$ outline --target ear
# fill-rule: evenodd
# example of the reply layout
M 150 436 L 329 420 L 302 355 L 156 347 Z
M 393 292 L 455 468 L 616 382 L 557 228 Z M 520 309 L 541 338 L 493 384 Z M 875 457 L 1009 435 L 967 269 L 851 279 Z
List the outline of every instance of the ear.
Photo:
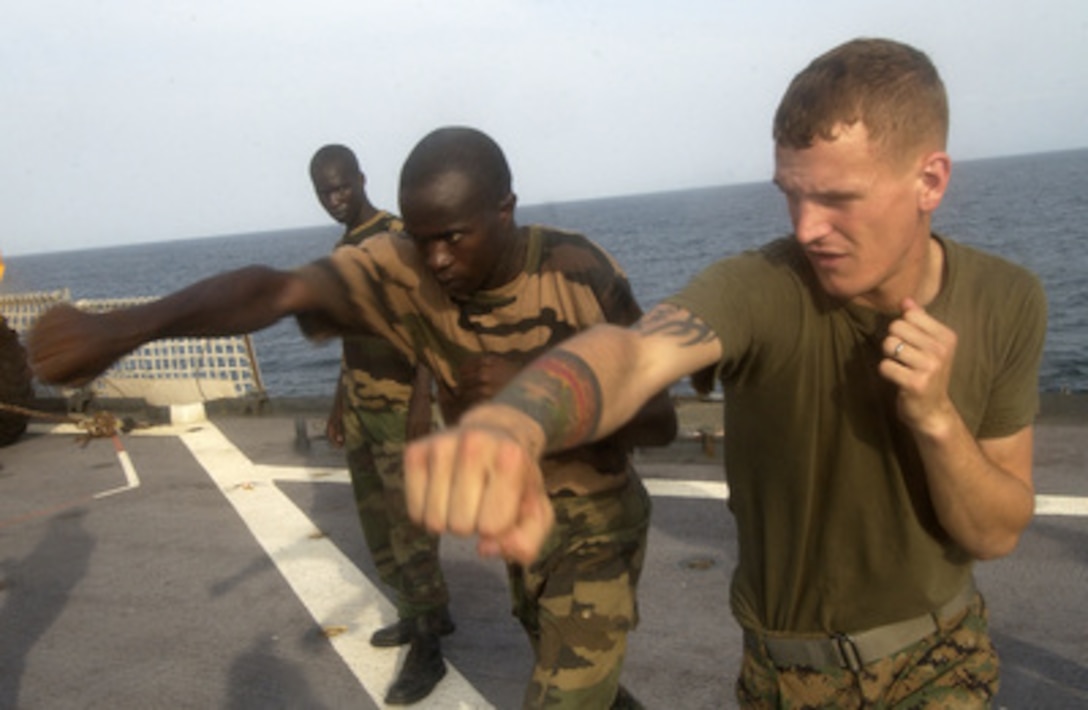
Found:
M 500 219 L 507 222 L 513 222 L 514 212 L 516 207 L 517 197 L 515 193 L 510 192 L 500 201 L 499 206 Z
M 921 212 L 928 213 L 935 211 L 941 202 L 949 184 L 951 169 L 951 159 L 943 150 L 927 154 L 922 160 L 919 171 L 918 207 Z

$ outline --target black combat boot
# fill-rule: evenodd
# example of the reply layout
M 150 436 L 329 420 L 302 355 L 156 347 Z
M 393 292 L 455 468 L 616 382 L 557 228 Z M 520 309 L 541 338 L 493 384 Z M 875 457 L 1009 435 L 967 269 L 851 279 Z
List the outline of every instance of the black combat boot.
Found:
M 369 643 L 376 647 L 393 647 L 403 645 L 411 641 L 415 632 L 417 621 L 414 617 L 410 619 L 402 619 L 373 633 Z M 428 613 L 419 618 L 423 619 L 431 631 L 441 636 L 449 635 L 455 630 L 455 626 L 451 618 L 447 607 L 442 607 L 441 609 Z
M 418 617 L 415 622 L 409 650 L 397 678 L 388 690 L 385 701 L 389 705 L 410 705 L 428 696 L 446 673 L 446 665 L 441 652 L 439 635 L 432 630 L 424 617 Z

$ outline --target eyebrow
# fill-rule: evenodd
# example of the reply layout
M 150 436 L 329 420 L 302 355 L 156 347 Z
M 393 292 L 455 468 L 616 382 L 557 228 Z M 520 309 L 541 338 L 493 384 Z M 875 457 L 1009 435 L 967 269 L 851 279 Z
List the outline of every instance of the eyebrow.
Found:
M 449 238 L 453 235 L 463 231 L 463 229 L 456 228 L 452 229 L 448 229 L 435 234 L 423 235 L 417 234 L 406 229 L 404 230 L 413 241 L 422 242 L 430 242 Z
M 862 196 L 863 192 L 857 189 L 841 188 L 818 189 L 812 191 L 792 190 L 783 185 L 777 178 L 773 178 L 771 182 L 779 191 L 786 195 L 802 195 L 811 199 L 815 199 L 833 201 L 840 201 L 858 198 Z

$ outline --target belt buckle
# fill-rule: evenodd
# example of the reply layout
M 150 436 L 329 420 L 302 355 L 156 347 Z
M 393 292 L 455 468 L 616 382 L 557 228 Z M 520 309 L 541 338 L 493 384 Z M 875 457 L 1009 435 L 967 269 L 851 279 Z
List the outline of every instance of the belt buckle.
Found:
M 856 673 L 860 671 L 864 665 L 861 654 L 854 641 L 850 636 L 844 633 L 838 633 L 831 636 L 831 642 L 836 654 L 839 665 Z

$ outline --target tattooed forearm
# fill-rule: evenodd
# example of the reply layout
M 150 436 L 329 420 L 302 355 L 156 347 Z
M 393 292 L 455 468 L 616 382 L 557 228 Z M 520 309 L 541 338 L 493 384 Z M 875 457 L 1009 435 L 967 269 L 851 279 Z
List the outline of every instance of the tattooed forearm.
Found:
M 571 353 L 559 350 L 525 368 L 493 401 L 514 407 L 524 412 L 541 425 L 547 438 L 547 449 L 551 451 L 564 449 L 590 441 L 598 428 L 602 406 L 600 385 L 594 372 L 583 359 Z
M 663 335 L 675 338 L 681 341 L 681 347 L 699 345 L 712 341 L 715 336 L 713 332 L 706 323 L 688 311 L 677 307 L 663 304 L 655 308 L 640 321 L 636 325 L 634 329 L 639 332 L 646 335 Z

